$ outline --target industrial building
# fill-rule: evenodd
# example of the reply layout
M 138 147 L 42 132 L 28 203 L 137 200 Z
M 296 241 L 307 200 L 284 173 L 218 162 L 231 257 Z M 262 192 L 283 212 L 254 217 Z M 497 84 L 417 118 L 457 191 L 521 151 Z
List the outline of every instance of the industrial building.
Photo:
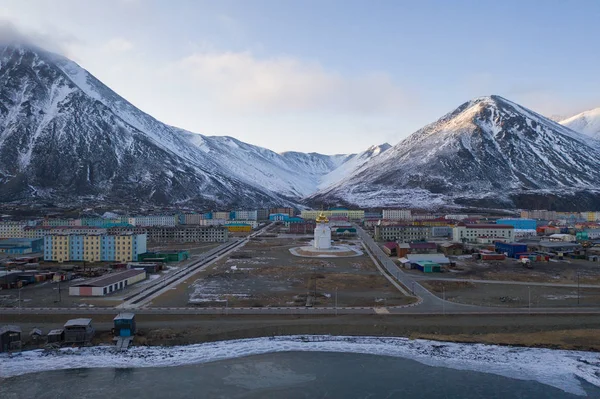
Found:
M 495 242 L 495 251 L 499 253 L 505 254 L 509 257 L 514 258 L 518 258 L 517 254 L 524 253 L 528 251 L 527 245 L 522 243 L 511 243 Z
M 174 250 L 172 251 L 146 252 L 138 255 L 138 262 L 156 262 L 158 261 L 163 262 L 178 262 L 189 259 L 189 251 L 178 251 Z
M 40 252 L 43 250 L 43 242 L 44 240 L 40 238 L 36 239 L 28 238 L 9 238 L 5 239 L 0 239 L 0 253 L 15 254 L 26 254 Z
M 537 221 L 533 219 L 517 218 L 505 218 L 503 219 L 498 219 L 495 223 L 502 225 L 509 225 L 514 227 L 514 229 L 527 230 L 535 230 L 537 226 Z
M 87 280 L 73 285 L 69 287 L 69 296 L 103 296 L 111 294 L 116 291 L 120 290 L 145 279 L 146 277 L 146 271 L 133 269 L 121 272 L 108 274 L 100 277 Z

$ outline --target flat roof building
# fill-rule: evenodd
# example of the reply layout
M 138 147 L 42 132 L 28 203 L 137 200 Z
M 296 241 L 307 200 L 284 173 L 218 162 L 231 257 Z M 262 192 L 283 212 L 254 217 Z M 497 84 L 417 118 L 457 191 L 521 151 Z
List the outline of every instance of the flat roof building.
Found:
M 108 274 L 103 276 L 78 283 L 69 287 L 69 296 L 102 296 L 111 294 L 116 291 L 123 289 L 130 285 L 134 284 L 145 279 L 146 277 L 146 270 L 139 270 L 134 269 L 121 272 Z

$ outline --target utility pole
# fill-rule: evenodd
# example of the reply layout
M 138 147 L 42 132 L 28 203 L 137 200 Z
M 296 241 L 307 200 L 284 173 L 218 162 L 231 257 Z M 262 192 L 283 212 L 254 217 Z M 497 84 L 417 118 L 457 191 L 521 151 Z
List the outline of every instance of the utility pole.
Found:
M 226 315 L 228 315 L 228 298 L 226 298 Z
M 531 315 L 531 293 L 530 286 L 528 286 L 528 306 L 529 312 Z
M 338 289 L 336 285 L 335 290 L 335 313 L 336 317 L 338 313 L 337 307 L 338 309 Z
M 443 309 L 443 314 L 445 317 L 445 300 L 446 302 L 445 297 L 445 286 L 441 287 L 443 288 L 443 303 L 442 301 Z
M 577 304 L 580 305 L 580 273 L 578 270 L 577 275 Z

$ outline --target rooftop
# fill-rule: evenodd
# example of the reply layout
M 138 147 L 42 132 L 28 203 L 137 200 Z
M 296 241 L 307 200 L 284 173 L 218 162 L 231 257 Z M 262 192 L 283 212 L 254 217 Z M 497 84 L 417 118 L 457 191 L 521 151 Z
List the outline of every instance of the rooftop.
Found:
M 71 285 L 74 287 L 104 287 L 127 279 L 146 272 L 143 270 L 130 269 L 130 270 L 114 273 L 108 274 L 100 277 L 87 280 L 77 284 Z
M 86 326 L 90 325 L 92 321 L 92 319 L 88 318 L 80 318 L 76 319 L 72 319 L 67 321 L 64 325 L 64 327 Z
M 0 327 L 0 335 L 1 335 L 7 332 L 16 332 L 21 333 L 22 331 L 20 327 L 15 325 L 7 325 Z
M 124 313 L 120 313 L 112 320 L 130 320 L 134 318 L 135 316 L 135 314 L 133 313 L 128 312 Z

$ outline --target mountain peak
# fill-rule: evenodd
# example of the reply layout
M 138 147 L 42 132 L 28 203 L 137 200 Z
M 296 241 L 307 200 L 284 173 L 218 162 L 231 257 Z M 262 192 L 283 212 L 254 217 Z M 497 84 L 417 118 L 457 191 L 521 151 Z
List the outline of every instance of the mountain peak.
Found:
M 561 121 L 560 124 L 569 128 L 579 133 L 584 134 L 596 139 L 600 139 L 600 107 L 594 109 L 588 110 Z
M 530 110 L 499 96 L 492 95 L 474 99 L 463 104 L 453 111 L 409 136 L 380 157 L 366 164 L 352 175 L 316 194 L 316 198 L 331 200 L 335 199 L 364 206 L 417 206 L 423 204 L 480 204 L 485 203 L 500 207 L 526 203 L 527 199 L 547 195 L 550 190 L 572 193 L 576 190 L 594 190 L 600 185 L 600 155 L 597 145 L 593 141 Z

